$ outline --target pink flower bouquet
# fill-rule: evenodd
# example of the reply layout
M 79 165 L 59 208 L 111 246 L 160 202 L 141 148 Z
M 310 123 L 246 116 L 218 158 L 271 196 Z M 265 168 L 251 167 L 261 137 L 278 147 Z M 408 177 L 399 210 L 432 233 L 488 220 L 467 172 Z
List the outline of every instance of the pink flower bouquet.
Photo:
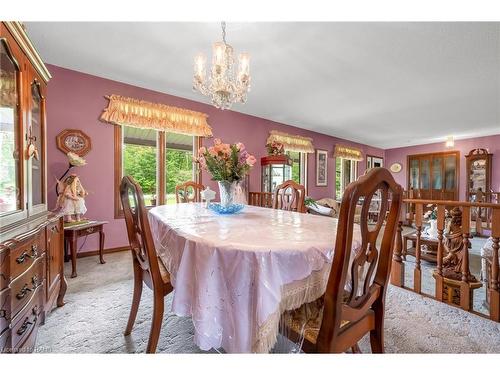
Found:
M 202 146 L 198 152 L 198 157 L 197 161 L 201 167 L 210 173 L 214 181 L 223 181 L 232 182 L 239 181 L 248 174 L 250 170 L 256 162 L 256 158 L 251 154 L 247 152 L 243 143 L 229 144 L 223 143 L 217 137 L 214 141 L 214 146 L 207 148 Z

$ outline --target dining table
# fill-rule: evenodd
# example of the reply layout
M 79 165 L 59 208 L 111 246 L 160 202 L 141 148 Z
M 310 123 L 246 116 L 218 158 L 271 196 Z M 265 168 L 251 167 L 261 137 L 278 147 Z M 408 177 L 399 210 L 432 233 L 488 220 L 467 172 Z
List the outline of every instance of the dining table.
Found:
M 276 343 L 280 327 L 280 317 L 284 311 L 293 310 L 324 295 L 333 258 L 338 220 L 334 218 L 247 205 L 240 213 L 229 215 L 221 215 L 208 208 L 205 203 L 183 203 L 153 207 L 148 213 L 151 230 L 157 253 L 170 275 L 174 289 L 171 308 L 175 315 L 192 317 L 195 343 L 203 350 L 220 349 L 228 353 L 268 353 Z M 360 229 L 356 224 L 353 231 L 353 251 L 360 246 Z

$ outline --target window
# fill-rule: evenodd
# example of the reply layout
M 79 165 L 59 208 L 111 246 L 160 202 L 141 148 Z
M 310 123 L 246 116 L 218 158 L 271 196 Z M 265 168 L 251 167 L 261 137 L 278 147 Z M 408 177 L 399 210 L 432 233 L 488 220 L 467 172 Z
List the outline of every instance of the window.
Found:
M 123 169 L 123 175 L 130 175 L 137 181 L 142 188 L 146 205 L 155 205 L 154 199 L 155 199 L 157 192 L 157 131 L 150 129 L 143 129 L 128 127 L 123 127 L 122 157 Z
M 196 141 L 196 137 L 172 133 L 166 133 L 166 165 L 165 169 L 166 175 L 166 204 L 171 204 L 176 203 L 175 192 L 175 186 L 184 182 L 192 180 L 196 180 L 193 165 L 193 149 L 196 149 L 194 143 Z
M 357 179 L 357 161 L 336 157 L 336 172 L 335 176 L 336 178 L 335 182 L 336 188 L 336 198 L 341 198 L 345 189 L 349 184 Z
M 193 163 L 193 156 L 198 148 L 198 137 L 184 135 L 161 131 L 123 126 L 115 126 L 115 217 L 119 218 L 123 215 L 120 201 L 119 188 L 123 175 L 130 175 L 137 181 L 142 188 L 146 205 L 151 206 L 163 204 L 175 203 L 175 185 L 190 180 L 199 181 L 199 175 Z
M 307 153 L 302 152 L 290 151 L 286 151 L 286 155 L 289 156 L 293 163 L 292 168 L 291 179 L 296 182 L 302 185 L 307 186 Z

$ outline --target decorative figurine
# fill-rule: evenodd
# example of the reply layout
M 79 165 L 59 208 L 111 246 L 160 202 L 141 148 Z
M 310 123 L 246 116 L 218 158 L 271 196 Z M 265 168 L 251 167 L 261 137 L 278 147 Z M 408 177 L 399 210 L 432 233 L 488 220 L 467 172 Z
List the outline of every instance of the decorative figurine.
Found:
M 443 276 L 450 279 L 457 280 L 461 280 L 462 274 L 462 265 L 464 257 L 469 255 L 466 249 L 467 243 L 464 243 L 463 239 L 462 222 L 462 213 L 459 207 L 455 207 L 450 212 L 451 216 L 451 220 L 448 225 L 446 237 L 444 243 L 444 247 L 447 254 L 443 259 Z M 471 282 L 477 282 L 477 279 L 467 269 L 468 281 Z
M 201 191 L 200 195 L 203 201 L 204 200 L 206 202 L 205 206 L 208 208 L 209 205 L 211 200 L 214 200 L 216 195 L 215 191 L 212 191 L 208 186 L 202 191 Z
M 86 195 L 88 195 L 81 183 L 79 177 L 75 174 L 71 174 L 62 181 L 58 181 L 58 186 L 59 184 L 61 193 L 58 195 L 57 204 L 57 208 L 60 209 L 64 216 L 64 222 L 70 222 L 81 221 L 83 216 L 87 210 L 84 199 Z

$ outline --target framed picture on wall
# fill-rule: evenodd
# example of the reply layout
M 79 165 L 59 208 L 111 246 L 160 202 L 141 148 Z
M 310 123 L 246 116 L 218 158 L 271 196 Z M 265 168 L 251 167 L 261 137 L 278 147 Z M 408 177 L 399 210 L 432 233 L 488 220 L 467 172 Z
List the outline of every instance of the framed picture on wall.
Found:
M 316 186 L 328 186 L 327 171 L 328 152 L 325 150 L 316 149 Z
M 375 168 L 378 167 L 382 167 L 384 166 L 384 162 L 382 157 L 367 155 L 366 159 L 367 161 L 367 169 Z

